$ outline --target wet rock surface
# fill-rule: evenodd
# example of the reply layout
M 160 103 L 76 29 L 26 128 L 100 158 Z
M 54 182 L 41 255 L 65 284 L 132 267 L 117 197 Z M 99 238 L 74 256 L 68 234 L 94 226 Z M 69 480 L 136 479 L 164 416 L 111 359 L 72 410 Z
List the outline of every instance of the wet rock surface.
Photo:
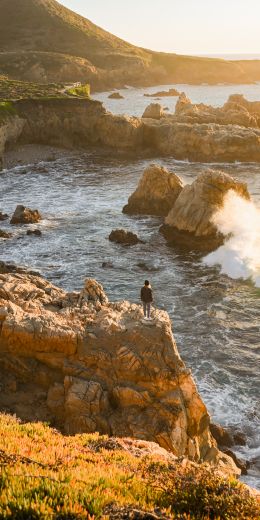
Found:
M 19 224 L 27 224 L 36 223 L 40 221 L 42 217 L 41 216 L 38 210 L 33 210 L 22 205 L 18 205 L 11 219 L 10 223 L 14 225 Z
M 222 172 L 210 170 L 199 175 L 192 184 L 184 187 L 165 220 L 166 227 L 161 229 L 171 240 L 171 229 L 172 227 L 172 240 L 191 244 L 191 248 L 201 243 L 203 248 L 203 243 L 210 248 L 215 247 L 223 242 L 223 238 L 219 233 L 212 220 L 214 214 L 223 206 L 225 196 L 230 189 L 248 201 L 250 198 L 246 184 L 241 182 Z
M 140 239 L 138 237 L 135 233 L 122 229 L 118 229 L 112 231 L 109 236 L 109 240 L 116 243 L 129 246 L 139 244 L 137 243 L 142 243 L 144 242 Z

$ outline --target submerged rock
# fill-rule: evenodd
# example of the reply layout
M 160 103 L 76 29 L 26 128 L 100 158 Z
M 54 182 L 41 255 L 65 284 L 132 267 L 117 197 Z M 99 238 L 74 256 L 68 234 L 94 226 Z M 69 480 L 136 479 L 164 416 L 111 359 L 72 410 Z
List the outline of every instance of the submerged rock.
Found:
M 12 237 L 12 234 L 8 232 L 4 231 L 0 229 L 0 238 L 2 238 L 7 239 Z
M 41 216 L 38 210 L 33 210 L 22 205 L 18 205 L 11 219 L 10 223 L 14 225 L 17 224 L 25 224 L 36 223 L 40 221 L 42 217 Z
M 165 168 L 157 164 L 151 164 L 146 168 L 135 192 L 132 194 L 128 200 L 128 204 L 123 209 L 123 213 L 134 214 L 142 214 L 159 215 L 163 216 L 167 215 L 183 188 L 183 184 L 180 178 L 175 174 L 169 171 Z
M 227 174 L 219 171 L 208 170 L 208 171 L 201 173 L 193 183 L 184 187 L 168 215 L 165 220 L 165 225 L 161 229 L 169 241 L 185 245 L 185 247 L 191 248 L 214 249 L 223 242 L 224 237 L 220 235 L 212 220 L 213 215 L 223 206 L 225 196 L 228 191 L 232 190 L 242 197 L 248 200 L 250 199 L 249 193 L 246 184 L 239 181 Z
M 98 306 L 87 298 L 79 303 L 80 293 L 67 293 L 41 278 L 28 274 L 8 273 L 0 275 L 0 307 L 3 311 L 1 315 L 0 358 L 0 378 L 7 372 L 15 379 L 18 389 L 22 382 L 22 394 L 18 392 L 10 397 L 7 388 L 0 394 L 0 406 L 8 403 L 14 414 L 19 410 L 22 417 L 31 417 L 36 411 L 31 405 L 31 395 L 41 393 L 41 405 L 37 405 L 37 415 L 42 421 L 46 417 L 69 434 L 80 432 L 98 432 L 119 437 L 130 437 L 155 442 L 177 456 L 186 456 L 195 461 L 206 460 L 213 464 L 221 463 L 221 469 L 233 474 L 239 472 L 232 460 L 218 450 L 209 430 L 209 415 L 189 371 L 181 360 L 172 334 L 170 318 L 166 312 L 155 309 L 153 326 L 145 327 L 142 322 L 142 310 L 140 306 L 126 302 L 109 303 L 102 287 L 94 280 L 87 279 L 83 292 L 102 299 Z
M 138 243 L 145 243 L 141 240 L 140 240 L 136 234 L 132 232 L 124 230 L 125 229 L 118 229 L 112 231 L 109 236 L 109 240 L 120 244 L 129 245 L 134 245 Z
M 33 235 L 34 236 L 42 236 L 42 234 L 41 230 L 37 229 L 33 230 L 27 230 L 27 233 L 25 233 L 29 236 Z
M 8 214 L 2 213 L 0 210 L 0 221 L 3 221 L 8 219 L 9 218 Z

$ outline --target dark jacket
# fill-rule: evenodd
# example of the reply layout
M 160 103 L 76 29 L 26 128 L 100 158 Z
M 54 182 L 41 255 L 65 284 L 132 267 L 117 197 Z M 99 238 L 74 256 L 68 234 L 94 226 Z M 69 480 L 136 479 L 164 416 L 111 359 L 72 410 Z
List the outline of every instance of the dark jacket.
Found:
M 150 303 L 153 302 L 153 296 L 151 287 L 147 286 L 143 286 L 141 290 L 141 300 L 146 303 Z

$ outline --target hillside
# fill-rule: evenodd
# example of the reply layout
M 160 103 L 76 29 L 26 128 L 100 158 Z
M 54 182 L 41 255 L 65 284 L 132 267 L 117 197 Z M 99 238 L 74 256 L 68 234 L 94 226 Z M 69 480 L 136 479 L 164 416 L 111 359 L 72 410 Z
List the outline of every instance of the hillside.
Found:
M 159 83 L 205 83 L 213 84 L 221 82 L 226 83 L 245 83 L 260 80 L 260 61 L 254 61 L 229 61 L 155 52 L 140 48 L 130 44 L 102 29 L 83 17 L 62 6 L 54 0 L 0 0 L 0 73 L 6 74 L 15 79 L 43 82 L 71 82 L 75 81 L 90 82 L 92 87 L 101 90 L 114 87 L 121 87 L 126 84 L 141 85 L 149 85 Z

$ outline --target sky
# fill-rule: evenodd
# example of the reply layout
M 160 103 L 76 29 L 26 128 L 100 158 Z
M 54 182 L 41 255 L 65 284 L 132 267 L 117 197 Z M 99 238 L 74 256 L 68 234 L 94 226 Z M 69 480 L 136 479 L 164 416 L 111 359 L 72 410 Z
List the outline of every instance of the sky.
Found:
M 129 42 L 139 46 L 159 51 L 174 52 L 181 54 L 260 54 L 260 0 L 59 0 L 60 3 L 84 16 L 101 27 Z

